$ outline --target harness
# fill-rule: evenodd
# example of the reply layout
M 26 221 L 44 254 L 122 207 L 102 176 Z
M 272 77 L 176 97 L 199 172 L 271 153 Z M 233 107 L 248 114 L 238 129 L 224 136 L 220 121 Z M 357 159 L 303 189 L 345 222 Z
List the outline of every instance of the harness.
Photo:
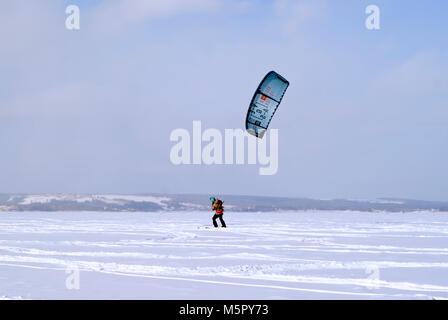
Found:
M 223 212 L 223 208 L 219 209 L 217 209 L 216 212 L 218 214 L 222 214 Z

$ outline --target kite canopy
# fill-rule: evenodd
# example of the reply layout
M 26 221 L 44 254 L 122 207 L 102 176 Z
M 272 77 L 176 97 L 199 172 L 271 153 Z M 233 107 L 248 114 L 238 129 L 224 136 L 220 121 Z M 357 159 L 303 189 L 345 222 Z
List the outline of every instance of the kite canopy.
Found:
M 270 71 L 261 82 L 256 91 L 251 101 L 246 119 L 246 130 L 251 134 L 262 139 L 276 110 L 280 104 L 285 92 L 289 85 L 288 81 L 276 72 Z

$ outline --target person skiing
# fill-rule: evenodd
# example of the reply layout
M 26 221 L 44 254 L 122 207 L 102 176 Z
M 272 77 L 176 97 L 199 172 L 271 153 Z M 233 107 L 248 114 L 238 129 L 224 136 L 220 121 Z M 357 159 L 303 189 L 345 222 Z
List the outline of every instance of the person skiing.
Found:
M 226 228 L 226 225 L 223 219 L 224 208 L 223 205 L 223 201 L 220 200 L 215 198 L 210 198 L 210 199 L 212 202 L 212 208 L 211 206 L 212 211 L 216 211 L 216 212 L 212 218 L 214 227 L 217 228 L 218 226 L 216 219 L 218 219 L 219 218 L 221 225 L 224 228 Z

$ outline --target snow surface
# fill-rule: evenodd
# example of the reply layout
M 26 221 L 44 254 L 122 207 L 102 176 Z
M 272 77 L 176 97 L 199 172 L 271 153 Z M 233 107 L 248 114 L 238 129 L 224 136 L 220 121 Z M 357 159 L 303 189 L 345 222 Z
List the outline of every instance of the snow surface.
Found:
M 448 214 L 431 212 L 401 213 L 327 212 L 303 212 L 225 213 L 227 229 L 208 229 L 203 226 L 211 224 L 211 212 L 102 213 L 76 212 L 0 212 L 0 299 L 431 299 L 448 298 Z M 79 289 L 68 289 L 67 284 L 77 274 L 72 270 L 79 270 Z

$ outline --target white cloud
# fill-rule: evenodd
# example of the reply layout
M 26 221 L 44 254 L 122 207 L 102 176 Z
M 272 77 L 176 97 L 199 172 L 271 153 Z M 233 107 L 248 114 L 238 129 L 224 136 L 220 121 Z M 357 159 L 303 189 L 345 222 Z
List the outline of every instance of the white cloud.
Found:
M 310 1 L 302 0 L 277 0 L 274 5 L 276 14 L 278 15 L 282 23 L 283 31 L 287 34 L 292 34 L 296 32 L 307 22 L 318 17 L 322 17 L 322 16 L 326 11 L 326 2 L 323 0 Z
M 29 1 L 17 0 L 15 1 L 5 1 L 0 4 L 0 35 L 1 43 L 0 58 L 7 61 L 9 58 L 19 59 L 26 54 L 30 54 L 29 50 L 37 51 L 44 43 L 47 46 L 52 45 L 51 36 L 58 32 L 64 32 L 64 23 L 60 24 L 60 29 L 57 24 L 64 19 L 64 10 L 58 17 L 58 10 L 51 6 L 48 2 L 40 1 Z
M 448 66 L 444 60 L 440 57 L 438 53 L 434 51 L 423 51 L 413 56 L 396 66 L 384 72 L 374 79 L 372 85 L 372 91 L 386 93 L 403 98 L 408 98 L 420 96 L 425 96 L 436 93 L 444 92 L 448 84 L 446 79 L 446 75 L 448 71 Z
M 94 13 L 91 18 L 93 23 L 97 26 L 102 26 L 104 30 L 114 30 L 128 24 L 155 19 L 161 19 L 184 14 L 211 12 L 215 11 L 221 7 L 221 0 L 168 0 L 158 1 L 152 0 L 148 1 L 142 0 L 114 0 L 112 1 L 105 1 L 96 8 Z

